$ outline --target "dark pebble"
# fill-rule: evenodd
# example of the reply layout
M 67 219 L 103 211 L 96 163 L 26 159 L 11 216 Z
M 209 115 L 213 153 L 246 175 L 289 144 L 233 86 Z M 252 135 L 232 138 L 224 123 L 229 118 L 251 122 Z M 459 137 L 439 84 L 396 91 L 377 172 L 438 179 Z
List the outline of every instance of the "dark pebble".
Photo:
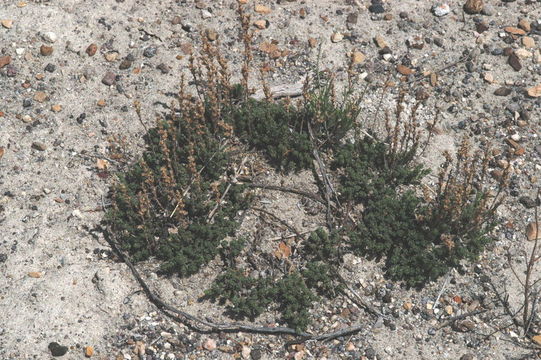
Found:
M 512 91 L 512 89 L 505 87 L 501 87 L 494 91 L 494 95 L 499 96 L 508 96 Z
M 170 70 L 170 67 L 164 63 L 162 63 L 158 65 L 157 68 L 158 69 L 163 73 L 161 74 L 168 74 Z
M 121 70 L 125 70 L 130 68 L 132 64 L 132 61 L 127 60 L 129 59 L 123 59 L 119 66 L 120 71 Z
M 368 7 L 369 11 L 375 14 L 380 14 L 385 12 L 385 10 L 382 4 L 376 3 L 378 4 L 373 4 Z
M 157 52 L 157 48 L 152 46 L 149 47 L 148 47 L 143 51 L 143 55 L 148 58 L 151 58 L 155 56 Z
M 76 121 L 80 124 L 82 124 L 86 117 L 86 113 L 82 113 L 77 117 Z
M 474 360 L 475 358 L 473 354 L 469 353 L 465 354 L 460 357 L 460 360 Z
M 522 196 L 519 198 L 519 202 L 525 207 L 529 209 L 532 208 L 536 207 L 538 205 L 536 201 L 532 198 L 528 196 Z
M 260 349 L 253 349 L 250 354 L 251 359 L 254 360 L 260 360 L 262 357 L 262 353 Z
M 183 30 L 187 32 L 191 32 L 195 31 L 195 28 L 190 24 L 183 24 L 182 27 Z
M 1 253 L 0 254 L 0 263 L 2 263 L 6 261 L 7 259 L 7 254 Z
M 23 100 L 23 107 L 27 108 L 32 106 L 32 100 L 29 98 L 27 98 Z
M 409 18 L 409 16 L 407 12 L 402 11 L 402 12 L 399 13 L 399 17 L 402 19 L 404 19 L 404 20 Z
M 356 13 L 352 13 L 348 14 L 346 21 L 349 24 L 357 24 L 358 18 L 358 14 Z
M 102 83 L 105 85 L 110 86 L 116 83 L 116 75 L 113 73 L 109 71 L 104 75 L 104 76 L 102 79 Z
M 503 53 L 503 49 L 498 47 L 497 47 L 493 49 L 492 48 L 491 54 L 495 56 L 501 56 Z
M 53 73 L 55 71 L 56 67 L 56 66 L 50 63 L 48 63 L 45 68 L 44 70 L 48 72 Z
M 518 57 L 515 53 L 513 53 L 509 56 L 508 61 L 509 65 L 516 71 L 520 71 L 522 67 L 522 66 Z
M 442 48 L 444 47 L 444 44 L 442 39 L 437 37 L 433 39 L 434 44 L 439 47 Z
M 61 345 L 56 342 L 51 342 L 48 346 L 49 351 L 51 352 L 52 356 L 56 357 L 60 357 L 66 354 L 68 350 L 68 347 L 64 346 Z
M 369 359 L 375 359 L 376 355 L 376 351 L 371 347 L 369 347 L 365 349 L 365 356 Z

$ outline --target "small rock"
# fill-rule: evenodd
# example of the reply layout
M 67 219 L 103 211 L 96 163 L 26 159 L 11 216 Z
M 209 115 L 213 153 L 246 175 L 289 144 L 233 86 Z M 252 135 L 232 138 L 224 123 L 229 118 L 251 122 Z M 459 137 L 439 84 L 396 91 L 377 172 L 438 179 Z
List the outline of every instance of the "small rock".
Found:
M 44 151 L 48 148 L 47 147 L 44 143 L 36 141 L 32 143 L 32 148 L 39 151 Z
M 535 43 L 534 39 L 528 36 L 526 36 L 522 38 L 522 44 L 527 48 L 535 48 Z
M 42 34 L 41 35 L 42 39 L 47 42 L 52 43 L 56 42 L 58 38 L 56 34 L 53 32 L 46 32 Z
M 58 104 L 54 104 L 56 105 L 52 105 L 51 108 L 52 111 L 58 113 L 56 112 L 60 112 L 62 110 L 62 106 Z
M 53 73 L 55 71 L 56 67 L 54 64 L 48 63 L 44 69 L 47 72 Z
M 66 354 L 68 350 L 68 347 L 64 346 L 61 345 L 56 342 L 51 342 L 50 344 L 49 342 L 48 348 L 51 353 L 52 356 L 56 357 L 60 357 Z
M 119 54 L 117 53 L 119 52 L 109 52 L 104 54 L 104 58 L 109 62 L 113 62 L 117 60 Z
M 48 96 L 45 92 L 39 91 L 37 91 L 34 96 L 33 99 L 38 102 L 41 103 L 42 103 L 48 100 Z
M 203 348 L 209 351 L 211 351 L 215 350 L 217 346 L 216 345 L 216 341 L 210 338 L 207 338 L 203 344 Z
M 541 335 L 536 335 L 532 337 L 532 341 L 538 345 L 541 345 Z
M 2 68 L 7 65 L 11 63 L 11 56 L 0 56 L 0 68 Z
M 513 52 L 510 56 L 509 54 L 508 63 L 515 71 L 519 71 L 523 68 L 522 67 L 520 60 L 517 55 Z
M 380 2 L 374 2 L 369 6 L 368 10 L 372 13 L 376 14 L 380 14 L 385 12 L 385 8 L 384 8 L 382 3 Z
M 181 24 L 182 20 L 180 16 L 174 16 L 172 20 L 171 19 L 171 24 L 174 25 L 176 25 Z
M 460 360 L 475 360 L 475 358 L 473 354 L 468 353 L 463 355 L 460 358 Z
M 50 56 L 53 52 L 54 50 L 52 46 L 42 45 L 40 47 L 40 54 L 43 56 Z
M 352 54 L 352 62 L 355 64 L 359 64 L 365 61 L 366 57 L 362 52 L 358 51 L 354 51 Z
M 526 59 L 532 57 L 533 55 L 532 53 L 524 49 L 523 49 L 519 48 L 521 49 L 516 49 L 514 53 L 520 59 Z
M 212 13 L 211 13 L 207 10 L 203 10 L 205 9 L 201 10 L 202 18 L 205 19 L 209 19 L 213 17 Z
M 448 315 L 452 315 L 453 313 L 453 307 L 450 305 L 446 305 L 444 309 L 446 314 Z
M 381 35 L 376 35 L 374 39 L 374 41 L 379 48 L 384 48 L 388 46 L 388 45 L 385 40 Z
M 143 56 L 150 58 L 154 57 L 157 53 L 157 48 L 153 46 L 150 46 L 146 48 L 145 49 L 143 52 Z
M 264 29 L 269 28 L 267 27 L 271 24 L 266 20 L 257 20 L 253 22 L 253 25 L 259 29 L 263 30 Z
M 133 62 L 127 59 L 123 59 L 119 66 L 120 71 L 121 70 L 125 70 L 130 68 Z
M 526 32 L 530 32 L 531 30 L 531 26 L 530 22 L 526 19 L 523 18 L 519 20 L 518 27 Z
M 398 65 L 397 66 L 397 70 L 400 74 L 405 75 L 410 75 L 414 73 L 415 71 L 409 68 L 408 67 L 401 64 L 400 64 Z
M 526 236 L 528 241 L 533 241 L 537 239 L 541 239 L 539 237 L 540 227 L 538 223 L 537 223 L 532 222 L 528 224 L 526 228 Z
M 538 205 L 536 201 L 532 198 L 528 196 L 521 196 L 519 199 L 519 203 L 520 203 L 525 207 L 529 209 L 532 208 L 536 207 Z
M 262 5 L 257 4 L 254 9 L 255 11 L 256 12 L 262 14 L 267 14 L 271 13 L 271 9 L 269 7 Z
M 504 28 L 504 31 L 513 35 L 525 35 L 526 33 L 524 30 L 519 28 L 509 26 Z
M 541 97 L 541 84 L 538 85 L 527 89 L 527 94 L 531 97 Z
M 308 39 L 308 43 L 310 48 L 315 48 L 317 45 L 317 39 L 316 39 L 312 37 Z
M 243 359 L 249 359 L 250 357 L 251 352 L 251 348 L 247 346 L 242 346 L 241 355 Z
M 13 25 L 13 20 L 7 19 L 5 20 L 1 20 L 1 24 L 4 28 L 11 29 Z
M 86 346 L 84 349 L 84 356 L 89 358 L 92 357 L 94 352 L 93 347 L 89 346 Z
M 450 13 L 450 8 L 448 4 L 446 3 L 440 3 L 438 4 L 437 4 L 432 7 L 432 11 L 435 16 L 441 17 L 446 15 Z
M 163 73 L 161 74 L 168 74 L 170 70 L 170 67 L 164 63 L 162 63 L 158 65 L 157 68 L 158 69 Z
M 332 42 L 335 43 L 339 42 L 343 40 L 344 36 L 342 33 L 337 32 L 332 34 L 331 39 Z
M 102 79 L 102 83 L 107 86 L 110 86 L 116 83 L 116 75 L 113 73 L 109 71 L 108 70 Z
M 91 57 L 95 55 L 98 49 L 98 47 L 94 42 L 87 47 L 85 51 L 87 55 Z
M 358 18 L 358 14 L 356 13 L 351 13 L 347 15 L 346 22 L 349 24 L 357 24 Z
M 512 89 L 505 87 L 501 87 L 494 91 L 494 95 L 499 96 L 507 96 L 512 93 Z
M 42 277 L 42 273 L 40 272 L 30 272 L 27 274 L 29 277 L 36 278 L 40 278 Z
M 208 40 L 212 42 L 212 41 L 216 41 L 218 38 L 218 33 L 213 29 L 206 29 L 205 32 L 205 34 Z
M 463 7 L 465 12 L 469 14 L 476 14 L 480 13 L 483 9 L 484 5 L 482 0 L 467 0 Z
M 491 73 L 487 73 L 485 74 L 484 74 L 483 78 L 486 82 L 491 83 L 495 82 L 494 81 L 494 77 Z

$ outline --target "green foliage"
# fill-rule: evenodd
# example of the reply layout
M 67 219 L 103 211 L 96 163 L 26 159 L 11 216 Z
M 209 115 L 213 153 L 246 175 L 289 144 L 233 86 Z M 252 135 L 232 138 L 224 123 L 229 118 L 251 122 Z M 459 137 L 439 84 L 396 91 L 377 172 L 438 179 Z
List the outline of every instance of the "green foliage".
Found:
M 161 270 L 165 273 L 177 273 L 183 277 L 196 273 L 201 267 L 217 255 L 220 241 L 235 231 L 239 224 L 235 220 L 237 211 L 246 208 L 247 201 L 242 194 L 243 190 L 241 186 L 231 186 L 223 200 L 228 206 L 217 206 L 217 201 L 225 191 L 227 185 L 220 181 L 230 162 L 228 154 L 222 149 L 219 139 L 220 134 L 209 126 L 193 121 L 187 121 L 180 116 L 172 119 L 160 121 L 157 127 L 149 130 L 146 136 L 147 148 L 139 162 L 126 172 L 119 175 L 117 183 L 112 187 L 113 206 L 106 215 L 106 219 L 117 236 L 121 247 L 131 253 L 133 260 L 137 261 L 146 259 L 150 256 L 155 256 L 162 261 Z M 210 222 L 208 216 L 216 206 L 217 210 Z
M 447 172 L 439 177 L 450 187 L 447 191 L 441 190 L 435 200 L 417 196 L 413 190 L 404 190 L 405 187 L 419 186 L 421 179 L 429 172 L 421 166 L 413 164 L 415 148 L 402 152 L 392 152 L 389 145 L 368 136 L 354 144 L 344 145 L 338 153 L 333 164 L 333 169 L 341 171 L 339 192 L 343 201 L 363 205 L 362 218 L 355 228 L 347 232 L 349 250 L 357 255 L 385 260 L 387 275 L 394 280 L 401 280 L 410 286 L 420 286 L 445 274 L 449 268 L 458 266 L 463 259 L 474 260 L 490 240 L 486 235 L 493 227 L 493 209 L 486 209 L 486 192 L 475 190 L 472 186 L 472 175 L 477 172 L 475 165 L 479 159 L 472 160 L 468 166 L 457 165 L 457 172 Z
M 205 297 L 218 301 L 222 304 L 227 304 L 228 312 L 235 317 L 242 319 L 247 318 L 254 319 L 270 307 L 273 303 L 282 315 L 283 321 L 298 331 L 304 331 L 309 324 L 309 309 L 317 298 L 307 287 L 300 275 L 296 273 L 286 275 L 281 279 L 273 281 L 269 278 L 256 279 L 245 275 L 238 269 L 229 269 L 216 278 L 211 287 L 205 293 Z
M 294 108 L 287 108 L 280 104 L 262 101 L 249 100 L 229 110 L 228 120 L 233 126 L 237 135 L 253 147 L 264 152 L 271 164 L 280 170 L 289 171 L 296 171 L 310 167 L 312 162 L 311 155 L 311 144 L 307 133 L 303 131 L 300 114 Z

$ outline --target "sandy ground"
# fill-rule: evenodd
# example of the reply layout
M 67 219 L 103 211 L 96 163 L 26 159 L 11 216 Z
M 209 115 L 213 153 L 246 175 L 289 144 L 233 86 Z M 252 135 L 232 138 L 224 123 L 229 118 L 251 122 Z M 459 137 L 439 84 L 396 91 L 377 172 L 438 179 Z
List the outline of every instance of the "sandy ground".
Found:
M 233 70 L 238 71 L 240 48 L 235 0 L 202 1 L 70 0 L 3 0 L 0 4 L 0 20 L 13 20 L 0 26 L 0 57 L 11 56 L 10 64 L 0 68 L 0 146 L 5 150 L 0 159 L 0 359 L 51 359 L 49 345 L 52 341 L 70 347 L 65 359 L 83 359 L 83 347 L 92 346 L 95 358 L 114 359 L 118 354 L 129 354 L 132 346 L 117 336 L 134 319 L 157 316 L 125 265 L 102 254 L 109 246 L 88 233 L 103 217 L 111 176 L 102 177 L 95 161 L 110 158 L 110 138 L 121 138 L 135 158 L 142 150 L 145 127 L 136 119 L 134 100 L 142 104 L 144 126 L 151 126 L 164 109 L 158 102 L 168 104 L 173 99 L 166 93 L 177 92 L 181 73 L 187 74 L 188 47 L 198 48 L 198 30 L 211 29 L 217 33 Z M 493 56 L 487 46 L 523 48 L 520 38 L 508 45 L 502 41 L 505 26 L 516 27 L 519 19 L 538 20 L 541 16 L 540 3 L 487 1 L 494 13 L 477 16 L 488 24 L 490 30 L 478 35 L 472 15 L 463 15 L 461 1 L 448 1 L 452 13 L 440 18 L 431 14 L 432 1 L 387 1 L 383 3 L 390 21 L 368 11 L 368 1 L 328 1 L 259 1 L 270 8 L 270 14 L 254 13 L 251 0 L 247 6 L 254 19 L 268 19 L 270 26 L 265 30 L 257 30 L 254 47 L 265 41 L 275 40 L 279 48 L 291 53 L 273 58 L 256 50 L 256 61 L 273 65 L 271 85 L 297 82 L 317 60 L 317 49 L 309 46 L 310 37 L 322 45 L 320 67 L 334 69 L 343 80 L 346 60 L 353 49 L 367 55 L 361 71 L 374 79 L 384 79 L 396 66 L 382 59 L 373 40 L 376 35 L 383 36 L 396 59 L 408 57 L 410 67 L 419 67 L 419 72 L 439 69 L 440 90 L 434 92 L 433 109 L 424 109 L 427 119 L 438 106 L 444 109 L 442 131 L 424 160 L 436 169 L 442 148 L 452 150 L 463 133 L 475 134 L 474 124 L 495 128 L 486 134 L 502 147 L 506 137 L 518 132 L 527 154 L 515 159 L 520 195 L 534 195 L 541 171 L 538 145 L 539 101 L 525 96 L 523 90 L 540 83 L 539 32 L 532 30 L 530 35 L 536 42 L 520 71 L 514 71 L 503 56 Z M 426 340 L 426 328 L 401 327 L 395 331 L 387 329 L 370 333 L 370 344 L 380 359 L 415 358 L 458 358 L 470 352 L 480 359 L 510 359 L 533 351 L 516 347 L 502 336 L 470 348 L 463 336 L 448 341 Z M 209 281 L 204 272 L 190 279 L 158 279 L 151 264 L 143 264 L 151 281 L 163 297 L 198 314 L 206 314 L 208 305 L 193 302 L 201 293 L 201 284 Z M 501 210 L 514 224 L 512 236 L 498 240 L 495 252 L 487 252 L 485 270 L 493 271 L 498 280 L 507 279 L 512 296 L 520 290 L 507 269 L 491 268 L 490 260 L 503 257 L 503 249 L 516 248 L 519 255 L 524 247 L 520 233 L 524 224 L 532 220 L 533 210 L 522 207 L 514 198 Z M 368 120 L 381 105 L 376 90 L 367 95 L 364 115 Z M 452 284 L 454 290 L 469 286 L 469 281 L 478 281 L 472 288 L 484 289 L 477 274 Z M 462 63 L 447 68 L 463 56 L 467 50 L 475 69 L 472 73 Z M 233 358 L 230 354 L 212 352 L 194 354 L 195 358 Z M 419 36 L 425 44 L 422 50 L 408 48 L 406 40 Z M 327 358 L 357 358 L 370 355 L 363 350 L 352 355 L 333 353 Z M 514 91 L 507 97 L 498 97 L 492 93 L 502 85 Z M 524 109 L 530 113 L 525 126 L 517 126 L 516 121 Z M 102 81 L 108 71 L 117 75 L 110 87 Z M 118 69 L 129 54 L 133 56 L 129 69 Z M 90 57 L 86 51 L 91 43 L 98 45 L 97 53 Z M 332 43 L 331 36 L 339 31 L 347 37 Z M 482 79 L 487 72 L 493 75 L 494 84 Z M 357 14 L 358 19 L 348 25 L 348 14 Z M 363 275 L 371 267 L 362 265 L 357 270 Z M 511 104 L 519 104 L 512 113 L 505 109 Z M 493 125 L 512 118 L 509 126 Z M 110 162 L 112 173 L 122 164 Z M 357 349 L 368 349 L 367 344 L 359 341 Z M 276 206 L 284 214 L 290 205 Z M 430 289 L 436 294 L 443 280 Z M 52 54 L 48 54 L 42 45 L 53 47 Z M 266 352 L 268 358 L 285 356 Z M 190 331 L 181 326 L 178 331 L 185 334 Z M 411 292 L 412 299 L 425 296 Z M 467 121 L 465 129 L 456 124 Z

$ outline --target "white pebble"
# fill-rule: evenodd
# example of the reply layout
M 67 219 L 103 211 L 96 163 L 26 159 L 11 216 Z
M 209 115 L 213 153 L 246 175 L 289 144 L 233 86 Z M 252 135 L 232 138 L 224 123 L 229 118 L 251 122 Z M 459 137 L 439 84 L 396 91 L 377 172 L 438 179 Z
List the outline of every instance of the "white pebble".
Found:
M 43 32 L 41 36 L 44 41 L 52 43 L 56 42 L 58 38 L 57 35 L 53 32 L 45 32 L 44 34 Z
M 432 9 L 433 12 L 435 16 L 441 17 L 446 15 L 449 14 L 450 10 L 450 8 L 448 4 L 444 3 L 439 3 L 435 5 L 434 5 Z

